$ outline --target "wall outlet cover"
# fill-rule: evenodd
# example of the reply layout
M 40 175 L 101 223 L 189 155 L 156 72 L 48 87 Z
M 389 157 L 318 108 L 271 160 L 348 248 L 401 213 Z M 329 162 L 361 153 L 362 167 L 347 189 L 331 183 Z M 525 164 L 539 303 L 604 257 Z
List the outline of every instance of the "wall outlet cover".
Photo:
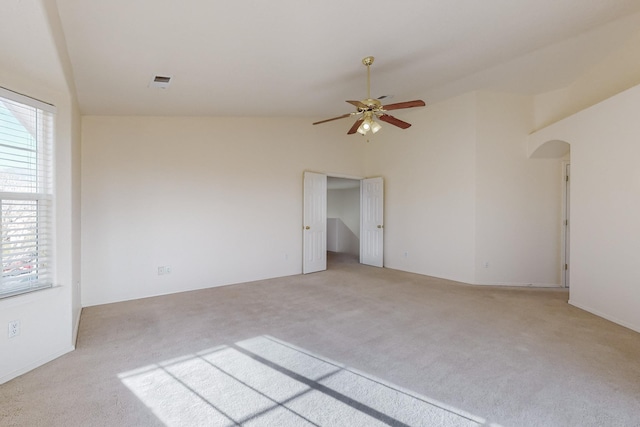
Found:
M 12 338 L 20 334 L 20 322 L 19 320 L 16 320 L 8 322 L 8 338 Z

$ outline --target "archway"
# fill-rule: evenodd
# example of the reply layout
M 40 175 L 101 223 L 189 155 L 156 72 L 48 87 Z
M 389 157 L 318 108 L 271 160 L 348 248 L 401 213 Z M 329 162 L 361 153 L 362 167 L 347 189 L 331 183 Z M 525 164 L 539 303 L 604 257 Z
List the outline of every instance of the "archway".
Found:
M 562 225 L 561 232 L 561 271 L 562 285 L 569 288 L 570 280 L 570 187 L 571 183 L 570 176 L 570 168 L 571 164 L 570 153 L 570 143 L 560 140 L 550 140 L 540 144 L 536 148 L 530 147 L 529 158 L 534 159 L 560 159 L 562 172 L 561 179 L 562 193 L 561 216 Z
M 570 155 L 570 143 L 560 140 L 550 140 L 541 144 L 532 150 L 529 154 L 529 158 L 544 159 L 561 159 L 566 156 Z

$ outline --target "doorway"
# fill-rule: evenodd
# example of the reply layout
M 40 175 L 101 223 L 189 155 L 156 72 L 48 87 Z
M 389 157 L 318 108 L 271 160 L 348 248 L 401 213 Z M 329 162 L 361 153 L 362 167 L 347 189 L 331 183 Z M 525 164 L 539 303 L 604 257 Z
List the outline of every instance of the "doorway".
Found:
M 341 221 L 332 221 L 336 228 L 341 228 L 345 238 L 338 241 L 335 234 L 328 243 L 328 175 L 320 173 L 304 172 L 303 215 L 303 274 L 326 270 L 327 266 L 327 250 L 330 243 L 329 249 L 340 246 L 354 254 L 358 253 L 360 263 L 379 267 L 383 267 L 383 181 L 381 177 L 362 179 L 352 177 L 332 175 L 332 187 L 354 187 L 353 194 L 359 193 L 359 199 L 348 198 L 351 205 L 348 213 L 343 215 L 335 210 L 345 209 L 340 203 L 331 207 L 333 219 Z M 359 227 L 355 227 L 353 216 L 359 217 Z M 348 195 L 332 194 L 332 198 L 348 197 Z M 355 200 L 359 200 L 359 207 L 355 210 L 353 205 L 358 206 Z M 357 252 L 354 246 L 360 248 Z M 341 179 L 336 182 L 333 178 Z
M 360 251 L 360 180 L 327 176 L 327 251 L 328 260 L 359 260 Z

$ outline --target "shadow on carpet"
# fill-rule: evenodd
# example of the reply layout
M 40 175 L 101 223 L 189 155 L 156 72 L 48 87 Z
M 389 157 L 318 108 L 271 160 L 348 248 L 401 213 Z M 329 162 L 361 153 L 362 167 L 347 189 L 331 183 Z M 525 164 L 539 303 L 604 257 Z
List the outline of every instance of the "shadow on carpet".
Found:
M 485 420 L 331 361 L 285 342 L 269 336 L 260 336 L 231 345 L 218 347 L 120 374 L 121 381 L 167 426 L 204 425 L 227 426 L 449 426 L 470 426 L 489 425 Z

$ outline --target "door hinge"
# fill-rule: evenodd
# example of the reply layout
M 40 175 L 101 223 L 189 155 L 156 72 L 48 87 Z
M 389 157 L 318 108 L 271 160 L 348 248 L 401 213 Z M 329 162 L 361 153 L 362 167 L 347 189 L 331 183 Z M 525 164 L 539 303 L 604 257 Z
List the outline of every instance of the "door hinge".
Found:
M 569 225 L 568 224 L 568 220 L 565 220 L 564 223 L 565 226 Z
M 566 175 L 566 182 L 570 181 L 569 180 L 569 175 Z
M 568 264 L 565 264 L 564 266 L 565 268 L 563 269 L 568 270 Z

